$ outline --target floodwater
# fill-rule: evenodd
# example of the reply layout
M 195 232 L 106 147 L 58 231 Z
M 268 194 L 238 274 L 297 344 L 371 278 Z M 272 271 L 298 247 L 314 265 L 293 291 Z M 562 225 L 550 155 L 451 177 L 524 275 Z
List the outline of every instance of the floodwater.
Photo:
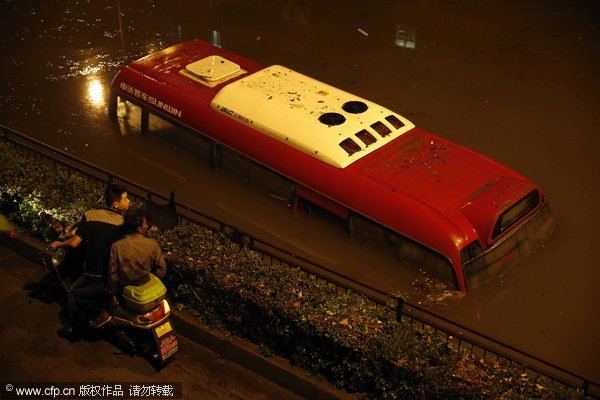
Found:
M 194 151 L 195 138 L 164 128 L 154 135 L 143 136 L 121 124 L 116 127 L 107 117 L 109 83 L 119 66 L 171 44 L 194 38 L 213 40 L 224 47 L 266 65 L 281 64 L 391 108 L 426 130 L 475 150 L 505 164 L 540 184 L 550 202 L 559 228 L 543 248 L 494 283 L 446 305 L 440 312 L 470 327 L 600 382 L 600 324 L 598 320 L 600 269 L 594 236 L 600 223 L 598 208 L 600 193 L 600 137 L 598 133 L 600 104 L 600 3 L 596 1 L 487 1 L 453 0 L 361 1 L 269 0 L 248 2 L 239 0 L 183 1 L 6 1 L 0 1 L 0 94 L 0 123 L 164 193 L 176 190 L 178 200 L 237 224 L 275 243 L 287 243 L 294 251 L 389 292 L 404 291 L 415 276 L 390 258 L 346 238 L 335 220 L 302 213 L 209 169 Z

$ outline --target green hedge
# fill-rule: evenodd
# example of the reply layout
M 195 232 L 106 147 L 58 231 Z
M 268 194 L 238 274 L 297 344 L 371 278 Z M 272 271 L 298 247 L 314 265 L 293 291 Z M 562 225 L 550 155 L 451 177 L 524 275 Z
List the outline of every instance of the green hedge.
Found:
M 64 222 L 77 220 L 91 206 L 102 200 L 103 189 L 94 187 L 89 181 L 80 175 L 57 169 L 51 164 L 20 153 L 5 143 L 0 143 L 0 160 L 2 167 L 0 171 L 0 212 L 14 222 L 18 231 L 36 236 L 43 239 L 48 239 L 51 234 L 49 223 L 54 220 Z
M 469 354 L 458 354 L 433 332 L 418 330 L 399 322 L 384 310 L 370 305 L 360 296 L 350 293 L 340 294 L 325 282 L 306 276 L 301 270 L 263 262 L 261 255 L 245 247 L 241 247 L 221 235 L 194 225 L 188 225 L 155 234 L 168 261 L 170 272 L 166 278 L 171 300 L 178 308 L 188 310 L 210 325 L 219 326 L 259 344 L 266 354 L 278 354 L 310 372 L 323 377 L 344 390 L 371 399 L 560 399 L 581 398 L 580 393 L 534 381 L 517 365 L 480 360 Z M 0 162 L 11 167 L 0 170 L 0 212 L 15 222 L 21 231 L 47 239 L 49 222 L 54 219 L 67 222 L 77 219 L 83 211 L 95 206 L 102 193 L 79 175 L 59 172 L 39 161 L 22 155 L 4 143 L 0 143 Z

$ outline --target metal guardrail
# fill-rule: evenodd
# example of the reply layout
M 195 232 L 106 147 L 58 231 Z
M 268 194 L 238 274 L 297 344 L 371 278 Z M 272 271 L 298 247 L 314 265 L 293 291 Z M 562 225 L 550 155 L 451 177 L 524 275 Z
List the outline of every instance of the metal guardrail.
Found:
M 600 399 L 600 383 L 589 378 L 486 335 L 477 332 L 463 325 L 456 323 L 433 311 L 407 301 L 398 296 L 375 288 L 297 255 L 291 253 L 285 249 L 258 238 L 251 234 L 199 211 L 190 206 L 175 201 L 173 192 L 167 197 L 133 181 L 36 140 L 0 124 L 0 139 L 35 158 L 52 163 L 56 169 L 79 173 L 98 186 L 104 186 L 110 182 L 118 182 L 126 185 L 132 198 L 143 201 L 159 199 L 173 206 L 180 224 L 196 224 L 215 232 L 223 233 L 231 239 L 246 245 L 262 255 L 263 260 L 289 267 L 299 268 L 307 274 L 328 283 L 337 291 L 352 291 L 365 297 L 373 304 L 395 314 L 399 320 L 421 330 L 431 331 L 442 336 L 453 349 L 458 352 L 464 351 L 472 353 L 484 360 L 493 361 L 505 360 L 518 363 L 533 375 L 535 380 L 558 384 L 580 391 L 589 398 Z

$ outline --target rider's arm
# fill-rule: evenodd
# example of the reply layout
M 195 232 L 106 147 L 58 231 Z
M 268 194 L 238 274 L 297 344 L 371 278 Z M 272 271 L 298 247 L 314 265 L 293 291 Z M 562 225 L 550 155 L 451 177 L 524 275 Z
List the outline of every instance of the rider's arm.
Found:
M 167 268 L 166 262 L 159 247 L 157 243 L 155 248 L 154 265 L 154 274 L 159 278 L 161 278 L 166 274 Z
M 82 240 L 77 234 L 74 234 L 73 236 L 68 239 L 64 241 L 56 241 L 52 243 L 51 243 L 49 247 L 54 249 L 70 247 L 68 248 L 75 248 L 79 246 L 81 244 Z
M 87 227 L 87 220 L 85 214 L 81 219 L 81 220 L 72 226 L 69 230 L 73 234 L 68 239 L 61 241 L 56 241 L 50 244 L 49 248 L 55 249 L 62 248 L 77 248 L 86 237 Z

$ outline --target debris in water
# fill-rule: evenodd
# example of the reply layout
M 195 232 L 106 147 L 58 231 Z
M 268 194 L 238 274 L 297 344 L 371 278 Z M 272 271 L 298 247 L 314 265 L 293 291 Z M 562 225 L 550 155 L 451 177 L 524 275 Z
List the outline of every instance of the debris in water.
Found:
M 365 36 L 368 36 L 369 34 L 367 32 L 360 28 L 357 29 L 358 31 L 359 32 Z

